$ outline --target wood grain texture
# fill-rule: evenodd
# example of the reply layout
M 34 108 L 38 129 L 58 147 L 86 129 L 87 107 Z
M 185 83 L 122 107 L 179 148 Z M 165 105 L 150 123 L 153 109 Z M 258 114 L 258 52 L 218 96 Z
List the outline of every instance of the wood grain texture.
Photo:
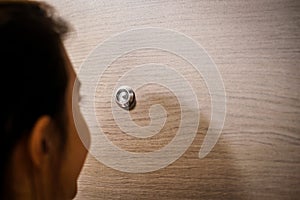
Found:
M 115 34 L 131 29 L 150 26 L 172 29 L 183 33 L 191 37 L 203 46 L 217 65 L 224 80 L 227 98 L 227 111 L 225 125 L 221 136 L 217 144 L 209 155 L 203 159 L 198 159 L 198 153 L 210 121 L 210 97 L 202 77 L 186 69 L 190 69 L 187 62 L 164 52 L 153 50 L 138 51 L 122 57 L 115 62 L 103 76 L 103 81 L 98 85 L 97 108 L 98 120 L 104 123 L 105 134 L 117 145 L 129 151 L 142 152 L 152 151 L 160 148 L 170 141 L 174 135 L 179 120 L 178 103 L 172 94 L 165 88 L 155 85 L 150 85 L 137 93 L 141 103 L 132 116 L 136 123 L 142 125 L 149 123 L 148 108 L 154 103 L 162 103 L 168 112 L 168 120 L 162 132 L 147 140 L 137 139 L 121 133 L 112 118 L 108 102 L 110 97 L 101 95 L 104 88 L 109 93 L 118 77 L 135 65 L 154 61 L 175 67 L 191 80 L 198 79 L 197 83 L 192 82 L 193 87 L 200 91 L 198 96 L 201 109 L 200 127 L 196 138 L 185 154 L 169 166 L 158 171 L 142 174 L 133 174 L 120 172 L 105 166 L 89 155 L 79 180 L 79 191 L 76 199 L 300 199 L 300 44 L 300 2 L 296 0 L 257 0 L 244 2 L 236 0 L 222 1 L 202 1 L 190 0 L 182 1 L 130 0 L 116 1 L 76 0 L 70 1 L 48 0 L 74 27 L 75 31 L 65 43 L 75 68 L 78 69 L 90 52 L 101 42 Z M 157 94 L 159 98 L 152 98 L 151 92 Z

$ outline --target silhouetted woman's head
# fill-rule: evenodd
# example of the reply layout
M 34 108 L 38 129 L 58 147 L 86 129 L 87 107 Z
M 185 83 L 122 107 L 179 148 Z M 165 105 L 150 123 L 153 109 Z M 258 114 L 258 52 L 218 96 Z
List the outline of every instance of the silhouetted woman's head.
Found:
M 76 193 L 76 182 L 87 152 L 78 136 L 75 126 L 72 113 L 72 95 L 73 87 L 76 76 L 63 46 L 62 39 L 69 29 L 66 23 L 60 18 L 54 16 L 52 8 L 44 3 L 30 2 L 0 2 L 0 105 L 0 165 L 1 187 L 0 199 L 72 199 Z

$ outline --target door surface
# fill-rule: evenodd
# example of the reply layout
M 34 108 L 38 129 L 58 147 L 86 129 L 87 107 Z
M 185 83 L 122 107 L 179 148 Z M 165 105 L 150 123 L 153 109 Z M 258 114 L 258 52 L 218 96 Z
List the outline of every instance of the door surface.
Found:
M 300 1 L 268 0 L 242 1 L 235 0 L 225 1 L 165 1 L 125 0 L 115 1 L 75 0 L 71 1 L 49 0 L 50 4 L 54 5 L 60 14 L 72 24 L 74 30 L 66 41 L 66 46 L 76 71 L 84 75 L 82 69 L 91 66 L 90 75 L 85 77 L 89 87 L 94 87 L 93 111 L 102 136 L 124 154 L 117 154 L 116 150 L 106 151 L 104 143 L 97 136 L 92 140 L 94 153 L 89 154 L 79 180 L 77 199 L 296 199 L 300 197 L 300 32 Z M 215 123 L 221 123 L 212 114 L 215 108 L 216 116 L 222 116 L 222 86 L 217 92 L 212 84 L 217 84 L 218 80 L 222 80 L 226 97 L 226 116 L 220 137 L 211 137 L 216 143 L 204 158 L 198 155 L 207 135 L 216 132 L 208 132 Z M 118 107 L 114 100 L 116 88 L 123 85 L 133 86 L 136 97 L 136 106 L 131 112 Z M 201 60 L 208 71 L 200 73 L 190 60 L 198 57 L 197 51 L 185 49 L 185 41 L 192 41 L 202 49 Z M 153 48 L 164 44 L 171 48 L 182 47 L 186 56 L 181 56 L 165 48 Z M 131 51 L 124 52 L 111 63 L 106 58 L 116 55 L 128 47 L 132 47 Z M 167 151 L 162 151 L 178 137 L 178 133 L 183 134 L 182 138 Z M 146 30 L 146 32 L 133 37 L 131 30 Z M 159 156 L 149 160 L 148 156 L 153 152 L 162 152 Z M 175 34 L 165 38 L 164 31 Z M 140 159 L 127 155 L 145 155 Z M 144 77 L 145 83 L 139 85 L 140 77 Z M 106 61 L 110 65 L 102 71 L 103 66 Z M 111 46 L 105 47 L 106 41 L 112 41 Z M 123 43 L 114 42 L 120 36 Z M 136 43 L 145 48 L 137 48 Z

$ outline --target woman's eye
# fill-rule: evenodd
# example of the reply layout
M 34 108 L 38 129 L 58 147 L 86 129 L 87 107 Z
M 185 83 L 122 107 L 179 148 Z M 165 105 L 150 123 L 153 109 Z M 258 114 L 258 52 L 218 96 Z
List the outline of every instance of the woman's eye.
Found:
M 78 104 L 81 105 L 83 104 L 85 100 L 85 96 L 84 95 L 80 95 L 79 93 L 78 98 Z

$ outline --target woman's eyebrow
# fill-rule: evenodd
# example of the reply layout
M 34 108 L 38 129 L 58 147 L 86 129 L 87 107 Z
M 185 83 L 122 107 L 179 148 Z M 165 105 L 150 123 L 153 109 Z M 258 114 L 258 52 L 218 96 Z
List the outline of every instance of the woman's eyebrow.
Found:
M 78 78 L 77 81 L 78 79 L 79 89 L 80 89 L 82 84 L 79 80 Z
M 75 81 L 77 82 L 78 88 L 79 89 L 80 89 L 82 84 L 78 78 L 77 76 Z

